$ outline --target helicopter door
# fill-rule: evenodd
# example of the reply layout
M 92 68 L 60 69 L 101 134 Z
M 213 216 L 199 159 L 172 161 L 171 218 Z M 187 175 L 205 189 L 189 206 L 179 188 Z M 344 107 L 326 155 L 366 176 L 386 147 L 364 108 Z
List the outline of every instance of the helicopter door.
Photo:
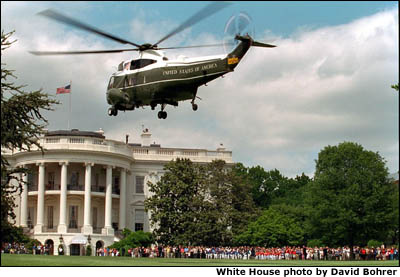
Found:
M 125 75 L 124 80 L 124 87 L 122 88 L 125 88 L 129 86 L 130 86 L 130 77 L 129 79 L 127 75 Z

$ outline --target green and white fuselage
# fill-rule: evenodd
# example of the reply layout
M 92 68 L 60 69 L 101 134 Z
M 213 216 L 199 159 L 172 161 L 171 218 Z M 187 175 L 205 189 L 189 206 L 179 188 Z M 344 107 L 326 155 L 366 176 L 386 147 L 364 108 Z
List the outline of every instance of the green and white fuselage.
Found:
M 198 87 L 205 84 L 234 70 L 251 45 L 252 41 L 251 37 L 242 37 L 236 48 L 230 54 L 190 58 L 180 56 L 174 60 L 169 60 L 165 55 L 163 51 L 157 50 L 147 50 L 140 53 L 139 59 L 122 62 L 119 66 L 118 71 L 111 76 L 107 93 L 107 102 L 116 110 L 132 110 L 137 107 L 150 105 L 153 110 L 159 103 L 163 111 L 166 104 L 177 106 L 179 101 L 192 100 L 193 109 L 196 110 L 198 105 L 193 104 L 197 94 Z

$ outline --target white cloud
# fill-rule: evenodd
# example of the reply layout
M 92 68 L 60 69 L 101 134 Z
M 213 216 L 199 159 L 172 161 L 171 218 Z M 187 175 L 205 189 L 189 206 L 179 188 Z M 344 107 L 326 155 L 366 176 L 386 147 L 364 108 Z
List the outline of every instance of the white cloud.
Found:
M 109 77 L 119 62 L 132 57 L 132 53 L 109 55 L 70 56 L 60 57 L 38 57 L 28 54 L 27 50 L 67 50 L 107 48 L 102 39 L 79 32 L 69 31 L 45 20 L 30 21 L 29 11 L 24 10 L 28 21 L 19 22 L 13 19 L 6 24 L 17 30 L 18 42 L 8 50 L 3 58 L 10 68 L 15 69 L 21 83 L 29 84 L 30 89 L 43 88 L 49 92 L 69 81 L 73 81 L 72 103 L 73 107 L 72 127 L 84 130 L 96 130 L 101 127 L 111 139 L 124 140 L 126 132 L 130 134 L 130 141 L 138 141 L 142 123 L 152 131 L 155 142 L 168 147 L 194 147 L 214 149 L 221 143 L 233 152 L 234 160 L 249 165 L 260 165 L 268 170 L 277 168 L 290 177 L 303 172 L 312 175 L 318 152 L 327 145 L 335 145 L 344 141 L 353 141 L 361 144 L 367 149 L 380 152 L 387 160 L 391 172 L 399 168 L 398 149 L 398 96 L 390 85 L 398 82 L 398 10 L 385 11 L 344 25 L 299 31 L 291 38 L 281 38 L 265 29 L 264 36 L 258 40 L 279 45 L 272 49 L 252 48 L 233 73 L 199 88 L 198 95 L 203 100 L 198 100 L 199 110 L 192 112 L 189 102 L 182 102 L 178 108 L 167 107 L 168 120 L 158 120 L 155 112 L 148 109 L 122 113 L 115 117 L 108 117 L 105 92 Z M 172 20 L 153 23 L 145 22 L 146 15 L 144 11 L 129 23 L 134 42 L 153 42 L 154 37 L 159 38 L 178 24 Z M 48 113 L 51 129 L 63 129 L 67 127 L 68 99 L 59 97 L 63 103 L 54 113 Z M 205 32 L 194 38 L 188 29 L 172 43 L 208 44 L 218 42 L 217 38 Z M 190 49 L 182 52 L 189 56 L 196 56 L 215 53 L 215 49 Z M 169 56 L 179 55 L 180 51 L 170 51 Z M 8 5 L 12 13 L 16 13 L 17 7 Z

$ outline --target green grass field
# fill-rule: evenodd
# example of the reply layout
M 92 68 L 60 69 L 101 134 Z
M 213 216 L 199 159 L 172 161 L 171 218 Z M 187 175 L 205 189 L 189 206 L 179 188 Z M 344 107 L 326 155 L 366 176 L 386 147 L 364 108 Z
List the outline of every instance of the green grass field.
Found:
M 97 257 L 75 256 L 50 256 L 22 254 L 1 254 L 1 266 L 83 266 L 225 266 L 310 266 L 393 266 L 399 266 L 399 261 L 301 261 L 291 260 L 271 261 L 249 260 L 221 260 L 189 259 L 139 258 L 134 259 L 127 257 Z

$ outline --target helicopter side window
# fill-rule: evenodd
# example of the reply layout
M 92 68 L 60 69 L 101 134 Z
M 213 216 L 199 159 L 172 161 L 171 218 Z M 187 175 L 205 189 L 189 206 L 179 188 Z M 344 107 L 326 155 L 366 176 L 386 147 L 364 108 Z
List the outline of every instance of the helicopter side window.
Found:
M 141 59 L 141 68 L 147 66 L 151 64 L 156 63 L 156 60 L 148 59 Z
M 123 69 L 123 62 L 121 62 L 118 66 L 118 71 L 122 71 Z
M 156 60 L 148 59 L 140 59 L 138 60 L 132 60 L 130 69 L 133 70 L 142 68 L 149 65 L 157 62 Z
M 141 60 L 132 60 L 130 70 L 132 70 L 139 69 L 140 67 L 140 63 L 139 61 Z
M 132 63 L 128 62 L 124 64 L 124 70 L 129 70 L 130 68 L 130 64 Z

